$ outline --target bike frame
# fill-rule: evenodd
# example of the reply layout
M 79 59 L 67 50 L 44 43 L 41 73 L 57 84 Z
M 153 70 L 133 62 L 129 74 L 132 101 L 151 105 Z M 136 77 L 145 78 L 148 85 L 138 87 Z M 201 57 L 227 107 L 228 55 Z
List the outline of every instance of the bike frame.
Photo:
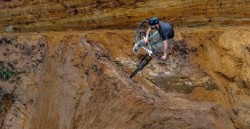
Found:
M 153 51 L 143 46 L 142 47 L 143 49 L 148 52 L 149 56 L 152 56 L 154 54 Z M 148 45 L 148 46 L 152 47 L 149 45 Z
M 149 56 L 152 56 L 154 53 L 156 56 L 160 56 L 154 52 L 153 51 L 152 47 L 149 42 L 148 44 L 147 42 L 147 47 L 143 46 L 141 47 L 146 51 L 147 51 Z M 145 37 L 144 38 L 145 40 Z
M 132 73 L 130 76 L 131 79 L 134 76 L 146 66 L 152 58 L 152 55 L 156 55 L 158 58 L 159 60 L 159 56 L 160 57 L 158 53 L 154 51 L 150 43 L 147 43 L 144 47 L 144 44 L 142 47 L 147 53 L 136 67 L 136 68 Z M 143 32 L 139 31 L 140 26 L 142 26 L 142 24 L 147 23 L 149 22 L 147 21 L 143 21 L 139 26 L 137 29 L 135 38 L 136 44 L 139 40 L 144 39 L 145 39 L 145 35 L 142 36 L 141 33 Z M 140 39 L 138 39 L 138 36 L 140 36 Z M 142 33 L 145 34 L 145 31 Z M 152 35 L 151 32 L 150 35 Z M 138 35 L 139 34 L 141 35 Z

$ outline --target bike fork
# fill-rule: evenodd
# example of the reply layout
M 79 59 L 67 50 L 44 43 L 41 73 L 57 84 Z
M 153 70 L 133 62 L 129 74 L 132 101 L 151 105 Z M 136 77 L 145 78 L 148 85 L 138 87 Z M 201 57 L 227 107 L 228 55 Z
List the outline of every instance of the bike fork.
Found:
M 137 66 L 142 63 L 143 60 L 148 56 L 150 55 L 146 54 L 137 65 Z

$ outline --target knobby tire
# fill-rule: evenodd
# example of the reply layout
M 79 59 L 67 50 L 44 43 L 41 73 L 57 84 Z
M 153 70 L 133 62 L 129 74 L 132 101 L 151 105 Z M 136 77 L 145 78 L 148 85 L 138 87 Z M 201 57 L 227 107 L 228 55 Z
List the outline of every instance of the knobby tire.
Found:
M 147 57 L 143 58 L 143 60 L 141 62 L 133 72 L 130 76 L 130 78 L 134 77 L 135 75 L 147 65 L 151 59 L 151 57 L 147 55 Z M 150 59 L 147 59 L 148 58 Z

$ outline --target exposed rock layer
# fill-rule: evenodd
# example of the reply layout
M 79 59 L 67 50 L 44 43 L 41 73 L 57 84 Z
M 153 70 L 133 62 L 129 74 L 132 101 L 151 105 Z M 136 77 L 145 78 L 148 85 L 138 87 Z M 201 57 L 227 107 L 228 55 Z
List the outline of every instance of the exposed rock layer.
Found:
M 120 1 L 106 0 L 99 1 L 87 0 L 83 1 L 79 0 L 68 0 L 52 1 L 48 0 L 38 1 L 39 0 L 31 1 L 24 1 L 15 0 L 11 1 L 0 1 L 0 25 L 1 31 L 33 31 L 54 30 L 77 29 L 104 28 L 123 28 L 134 27 L 141 21 L 149 18 L 153 16 L 157 16 L 162 19 L 171 22 L 176 26 L 202 26 L 207 25 L 212 26 L 245 25 L 249 25 L 250 21 L 250 12 L 249 8 L 250 2 L 247 0 L 193 0 L 184 0 L 180 1 L 172 0 L 160 0 L 156 1 L 142 0 L 138 1 L 130 0 L 118 0 Z

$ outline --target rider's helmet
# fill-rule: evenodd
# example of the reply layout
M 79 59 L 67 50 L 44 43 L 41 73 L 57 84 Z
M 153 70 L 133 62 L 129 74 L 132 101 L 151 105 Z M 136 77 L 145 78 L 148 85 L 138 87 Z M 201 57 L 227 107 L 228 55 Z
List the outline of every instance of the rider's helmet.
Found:
M 149 18 L 148 22 L 150 26 L 152 25 L 159 24 L 159 19 L 156 17 L 154 17 L 150 19 Z

